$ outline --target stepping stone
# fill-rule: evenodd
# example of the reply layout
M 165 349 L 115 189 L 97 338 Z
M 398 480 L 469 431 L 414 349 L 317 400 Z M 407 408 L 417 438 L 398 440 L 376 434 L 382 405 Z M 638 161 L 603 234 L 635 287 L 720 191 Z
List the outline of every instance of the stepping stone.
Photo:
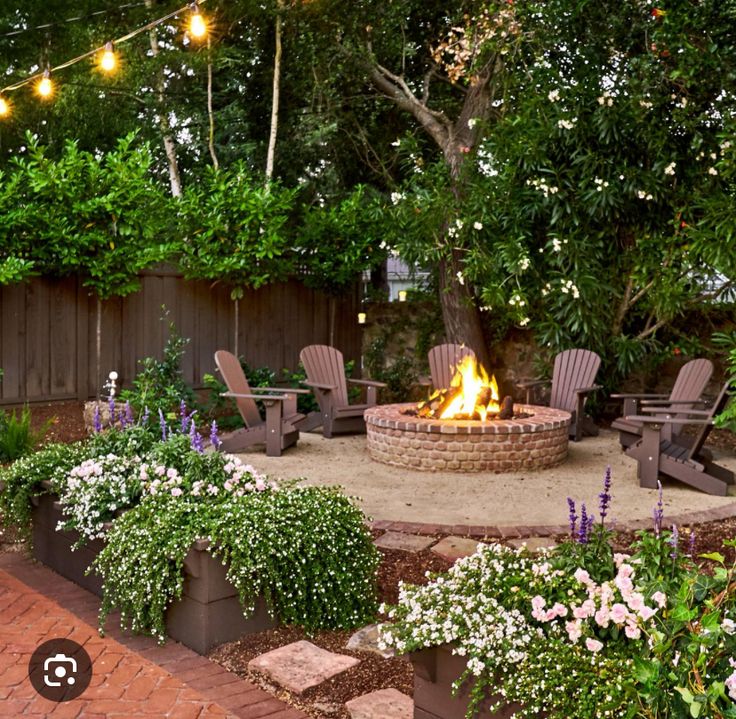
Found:
M 554 540 L 548 537 L 530 537 L 526 538 L 511 539 L 507 542 L 511 546 L 518 549 L 526 545 L 527 550 L 532 553 L 537 553 L 544 549 L 552 549 L 558 546 Z
M 431 551 L 448 560 L 453 562 L 460 558 L 474 554 L 477 550 L 479 542 L 478 540 L 454 536 L 448 536 L 443 539 L 432 547 Z
M 255 658 L 248 663 L 248 668 L 262 672 L 279 685 L 298 694 L 360 663 L 359 659 L 327 651 L 305 640 L 302 640 L 268 652 Z
M 390 658 L 395 656 L 395 651 L 393 648 L 379 649 L 378 645 L 380 624 L 372 624 L 364 627 L 353 634 L 348 641 L 346 645 L 346 649 L 354 651 L 366 651 L 375 653 L 385 658 Z
M 388 549 L 396 549 L 413 553 L 417 553 L 429 547 L 435 540 L 433 537 L 415 535 L 399 532 L 388 531 L 375 541 L 375 546 Z
M 414 715 L 414 704 L 413 699 L 393 688 L 375 691 L 348 701 L 345 705 L 352 719 L 411 719 Z

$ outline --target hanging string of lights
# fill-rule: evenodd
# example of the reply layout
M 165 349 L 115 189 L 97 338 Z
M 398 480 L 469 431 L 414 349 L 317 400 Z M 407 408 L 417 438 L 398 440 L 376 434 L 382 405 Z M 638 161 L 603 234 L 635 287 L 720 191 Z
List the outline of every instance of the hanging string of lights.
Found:
M 53 67 L 48 67 L 17 82 L 0 89 L 0 119 L 9 116 L 13 108 L 7 94 L 32 85 L 36 93 L 41 99 L 50 100 L 55 93 L 55 84 L 52 75 L 79 62 L 94 57 L 100 70 L 108 74 L 114 73 L 118 66 L 116 47 L 140 34 L 151 30 L 183 13 L 188 12 L 187 33 L 195 41 L 201 41 L 208 35 L 207 21 L 198 7 L 208 0 L 201 0 L 189 3 L 118 38 L 108 41 L 103 45 Z

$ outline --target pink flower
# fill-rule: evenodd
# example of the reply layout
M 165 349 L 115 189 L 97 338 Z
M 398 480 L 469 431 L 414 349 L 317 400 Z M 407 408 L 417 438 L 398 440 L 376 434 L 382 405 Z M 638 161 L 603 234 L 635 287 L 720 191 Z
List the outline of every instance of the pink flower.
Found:
M 664 608 L 667 603 L 667 599 L 665 594 L 661 591 L 657 591 L 652 595 L 652 599 L 660 608 Z
M 631 579 L 626 576 L 619 575 L 615 578 L 614 582 L 623 595 L 633 591 L 633 583 Z
M 578 568 L 574 574 L 574 578 L 579 582 L 584 585 L 588 585 L 592 583 L 592 581 L 588 572 L 582 568 Z
M 546 600 L 542 597 L 540 595 L 536 595 L 536 596 L 532 598 L 531 603 L 533 609 L 538 611 L 543 608 L 546 604 Z
M 617 568 L 621 566 L 626 560 L 630 558 L 630 555 L 622 553 L 615 553 L 613 558 Z
M 656 610 L 651 608 L 647 606 L 643 606 L 640 610 L 638 610 L 639 615 L 643 621 L 647 621 L 650 619 L 656 614 Z
M 166 473 L 167 477 L 170 479 L 175 479 L 178 475 L 178 474 L 177 470 L 173 468 L 169 468 Z
M 604 605 L 595 613 L 595 620 L 597 624 L 603 628 L 608 627 L 610 620 L 610 611 L 608 606 Z
M 569 609 L 564 605 L 560 603 L 555 603 L 553 606 L 551 611 L 555 613 L 555 616 L 563 617 L 567 615 Z
M 636 592 L 632 592 L 626 598 L 626 602 L 632 611 L 640 611 L 644 605 L 644 598 L 640 593 Z
M 631 623 L 627 623 L 625 628 L 625 632 L 626 636 L 630 639 L 639 639 L 641 635 L 641 631 L 640 631 L 639 627 Z
M 572 643 L 577 643 L 581 636 L 582 632 L 582 628 L 580 619 L 575 621 L 570 621 L 566 622 L 565 627 L 568 634 L 569 638 Z
M 634 570 L 632 566 L 628 564 L 622 563 L 618 569 L 618 576 L 623 577 L 630 577 L 634 574 Z
M 573 609 L 573 616 L 578 619 L 585 619 L 594 615 L 596 610 L 595 609 L 595 603 L 589 599 L 584 601 L 582 605 Z
M 598 640 L 590 638 L 587 638 L 585 643 L 588 650 L 592 652 L 599 652 L 603 648 L 603 644 Z
M 615 603 L 611 608 L 610 615 L 611 620 L 618 625 L 622 624 L 627 618 L 629 614 L 628 610 L 623 604 L 619 603 Z
M 175 497 L 181 496 L 183 494 L 183 490 L 179 487 L 175 487 L 171 489 L 171 495 Z

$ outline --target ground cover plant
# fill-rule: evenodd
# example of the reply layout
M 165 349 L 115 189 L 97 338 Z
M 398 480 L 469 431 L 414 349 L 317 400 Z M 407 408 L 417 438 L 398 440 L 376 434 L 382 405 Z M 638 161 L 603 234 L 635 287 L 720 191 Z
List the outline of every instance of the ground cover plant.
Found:
M 311 631 L 324 628 L 347 628 L 367 623 L 376 613 L 376 571 L 378 555 L 360 509 L 336 488 L 299 487 L 292 483 L 277 485 L 234 456 L 204 451 L 205 442 L 218 447 L 217 425 L 213 423 L 207 438 L 202 438 L 183 402 L 177 426 L 169 426 L 162 411 L 155 421 L 149 414 L 145 422 L 101 431 L 88 440 L 68 445 L 52 445 L 1 470 L 0 510 L 5 525 L 20 527 L 29 534 L 31 498 L 49 490 L 58 493 L 65 519 L 58 528 L 79 531 L 78 545 L 101 537 L 106 543 L 91 569 L 103 578 L 103 601 L 100 614 L 101 631 L 112 608 L 120 608 L 123 623 L 136 631 L 151 633 L 163 642 L 165 634 L 165 610 L 182 593 L 184 558 L 197 539 L 209 539 L 208 549 L 228 566 L 228 577 L 237 590 L 245 613 L 252 612 L 257 597 L 262 596 L 272 614 L 285 623 L 298 624 Z
M 473 716 L 484 698 L 491 695 L 494 709 L 516 701 L 522 705 L 516 717 L 594 717 L 736 717 L 736 585 L 733 580 L 736 567 L 716 551 L 703 556 L 705 568 L 696 563 L 691 539 L 680 538 L 677 527 L 663 528 L 662 502 L 654 509 L 654 531 L 640 533 L 630 555 L 611 548 L 612 533 L 605 525 L 610 499 L 610 478 L 608 474 L 600 496 L 599 523 L 582 507 L 579 514 L 570 500 L 570 537 L 558 549 L 538 556 L 494 544 L 480 546 L 475 555 L 460 560 L 445 574 L 422 587 L 402 586 L 397 606 L 387 609 L 392 623 L 383 632 L 384 645 L 405 652 L 451 643 L 456 653 L 467 658 L 467 668 L 457 684 L 473 680 L 467 717 Z

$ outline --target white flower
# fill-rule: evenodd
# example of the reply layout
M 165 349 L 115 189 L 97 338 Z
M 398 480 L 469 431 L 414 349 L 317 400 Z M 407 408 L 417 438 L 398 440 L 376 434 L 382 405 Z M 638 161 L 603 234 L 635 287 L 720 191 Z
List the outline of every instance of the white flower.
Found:
M 402 201 L 405 197 L 403 193 L 397 192 L 392 192 L 390 197 L 393 204 L 395 205 Z
M 401 139 L 399 138 L 398 138 L 393 142 L 390 144 L 395 147 L 399 147 L 401 143 Z
M 559 120 L 557 124 L 559 128 L 563 129 L 570 130 L 574 128 L 577 121 L 577 116 L 571 120 L 567 120 L 563 119 Z
M 523 327 L 527 325 L 530 321 L 530 318 L 528 317 L 524 317 L 523 319 L 519 321 L 519 325 Z
M 519 267 L 521 271 L 524 271 L 528 269 L 530 265 L 530 261 L 528 257 L 524 257 L 519 263 Z
M 672 176 L 675 175 L 676 162 L 673 161 L 664 168 L 664 174 Z
M 483 226 L 481 222 L 477 221 L 475 223 L 474 221 L 473 228 L 476 230 L 482 230 L 483 228 Z
M 464 285 L 465 281 L 462 271 L 457 271 L 456 276 L 460 285 Z
M 555 237 L 552 241 L 553 249 L 556 253 L 561 251 L 561 243 L 559 239 Z
M 710 167 L 708 170 L 708 174 L 715 176 L 716 176 L 719 174 L 717 169 L 714 167 Z
M 639 101 L 640 106 L 645 108 L 648 109 L 652 107 L 653 103 L 648 101 L 642 100 Z
M 470 118 L 467 123 L 469 129 L 473 129 L 477 124 L 479 120 L 477 119 L 479 118 Z
M 554 89 L 548 93 L 548 100 L 551 102 L 556 102 L 558 99 L 559 101 L 560 93 L 558 89 Z

